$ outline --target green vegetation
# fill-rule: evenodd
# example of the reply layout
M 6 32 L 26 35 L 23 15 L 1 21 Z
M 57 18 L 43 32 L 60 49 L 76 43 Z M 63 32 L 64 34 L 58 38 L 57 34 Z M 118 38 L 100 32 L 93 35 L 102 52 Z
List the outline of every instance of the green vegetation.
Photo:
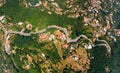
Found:
M 7 58 L 6 63 L 9 65 L 11 65 L 10 69 L 12 70 L 13 68 L 13 72 L 18 73 L 42 73 L 42 69 L 45 70 L 45 68 L 41 68 L 40 64 L 45 64 L 43 63 L 47 60 L 55 64 L 61 60 L 61 58 L 58 53 L 57 49 L 53 43 L 49 42 L 46 42 L 42 43 L 38 41 L 38 35 L 33 35 L 28 37 L 17 35 L 16 36 L 15 34 L 14 39 L 10 39 L 12 40 L 11 46 L 13 51 L 16 47 L 16 53 L 11 56 L 14 58 L 15 62 L 19 68 L 20 69 L 16 69 L 16 67 L 14 67 L 13 62 L 11 59 L 11 57 L 6 55 L 6 53 L 3 53 L 1 54 Z M 39 30 L 44 28 L 48 26 L 49 25 L 58 25 L 63 27 L 67 27 L 69 25 L 73 26 L 72 31 L 73 31 L 71 37 L 74 38 L 79 35 L 81 34 L 85 34 L 86 35 L 90 38 L 94 38 L 93 37 L 92 31 L 95 29 L 88 27 L 84 27 L 83 24 L 83 16 L 76 18 L 68 18 L 67 15 L 58 15 L 54 13 L 52 15 L 48 14 L 47 10 L 41 12 L 40 8 L 36 8 L 30 7 L 32 8 L 26 8 L 22 6 L 19 5 L 19 0 L 7 0 L 7 2 L 4 6 L 0 8 L 0 15 L 5 15 L 9 17 L 7 18 L 10 18 L 8 22 L 18 23 L 19 22 L 28 22 L 32 24 L 33 26 L 33 30 L 36 28 L 40 29 Z M 104 68 L 111 65 L 112 72 L 115 73 L 120 72 L 118 68 L 120 68 L 119 59 L 120 61 L 119 54 L 120 49 L 119 51 L 120 45 L 119 47 L 120 40 L 117 41 L 119 42 L 116 42 L 117 46 L 116 48 L 116 45 L 112 45 L 112 47 L 116 49 L 113 50 L 113 54 L 112 59 L 111 61 L 106 54 L 106 48 L 104 47 L 95 47 L 92 51 L 91 53 L 93 57 L 95 58 L 91 60 L 91 66 L 88 72 L 89 73 L 105 73 Z M 31 69 L 29 70 L 24 70 L 22 67 L 26 66 L 26 64 L 30 64 L 29 63 L 28 59 L 31 59 L 32 57 L 33 64 L 31 64 Z M 63 59 L 67 57 L 70 53 L 69 52 L 69 48 L 61 50 L 63 51 Z M 62 71 L 65 73 L 81 73 L 73 71 L 71 68 L 66 68 Z M 75 4 L 81 4 L 81 7 L 86 8 L 84 5 L 85 1 L 86 0 L 77 0 L 77 3 Z M 107 13 L 102 10 L 100 10 L 100 17 L 105 18 L 105 15 L 109 14 Z M 120 22 L 117 22 L 119 18 L 119 13 L 116 13 L 115 17 L 116 19 L 116 26 L 120 26 L 119 25 Z M 60 6 L 60 7 L 64 8 L 63 4 L 61 3 L 65 1 L 63 0 L 56 0 Z M 16 27 L 12 28 L 20 31 L 21 29 L 15 24 Z M 47 58 L 41 57 L 41 55 L 42 53 L 44 53 L 46 57 Z M 102 25 L 106 24 L 104 21 L 104 19 L 101 19 L 101 22 L 104 24 Z M 53 70 L 53 73 L 57 73 L 57 69 Z M 54 30 L 55 29 L 51 30 L 49 30 L 53 32 Z M 107 4 L 103 4 L 102 6 L 106 5 Z M 29 31 L 24 31 L 27 32 L 31 32 Z M 109 62 L 112 61 L 112 64 Z M 2 44 L 1 42 L 0 40 L 0 44 Z M 22 56 L 22 60 L 20 60 L 21 58 Z M 25 24 L 22 25 L 25 26 Z M 105 37 L 104 35 L 103 39 Z M 52 48 L 51 45 L 51 43 L 52 44 Z M 28 57 L 26 56 L 27 54 L 28 56 Z M 106 9 L 109 7 L 105 8 Z M 0 62 L 2 61 L 1 59 Z M 72 42 L 71 44 L 73 44 Z M 51 63 L 50 64 L 51 66 Z
M 66 18 L 68 17 L 64 15 L 60 15 L 54 14 L 50 15 L 46 12 L 48 11 L 45 11 L 41 12 L 39 8 L 27 8 L 20 6 L 19 7 L 19 3 L 18 0 L 14 0 L 14 1 L 7 0 L 7 3 L 0 9 L 2 9 L 2 13 L 0 15 L 4 14 L 10 17 L 11 18 L 11 22 L 17 22 L 24 21 L 22 22 L 26 21 L 29 22 L 34 25 L 33 27 L 37 27 L 36 26 L 40 28 L 39 29 L 45 28 L 46 26 L 56 24 L 54 25 L 64 26 L 69 25 L 67 24 L 71 25 L 75 24 L 76 20 L 77 19 L 70 18 Z
M 106 48 L 104 47 L 97 47 L 95 48 L 94 48 L 93 52 L 92 52 L 94 56 L 94 58 L 95 59 L 91 60 L 91 69 L 87 72 L 90 73 L 105 73 L 104 67 L 105 68 L 107 66 L 109 66 L 109 58 L 107 56 L 106 52 Z

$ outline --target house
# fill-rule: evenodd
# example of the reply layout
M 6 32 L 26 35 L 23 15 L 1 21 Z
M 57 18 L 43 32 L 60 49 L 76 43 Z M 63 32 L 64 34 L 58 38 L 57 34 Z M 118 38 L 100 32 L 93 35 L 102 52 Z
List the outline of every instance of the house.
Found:
M 52 33 L 49 37 L 50 42 L 51 40 L 55 40 L 55 37 Z
M 11 22 L 8 24 L 11 26 L 15 25 Z
M 10 47 L 10 40 L 6 40 L 5 45 L 5 51 L 9 56 L 11 54 Z
M 6 17 L 3 15 L 1 16 L 0 17 L 0 21 L 1 21 Z
M 120 36 L 120 29 L 114 29 L 115 36 Z
M 65 33 L 64 35 L 62 32 L 60 37 L 62 41 L 65 41 L 66 39 Z
M 90 49 L 92 49 L 92 45 L 90 43 L 87 48 Z
M 32 25 L 31 24 L 27 24 L 26 26 L 27 30 L 32 30 Z
M 84 47 L 87 49 L 92 49 L 92 46 L 89 42 L 88 46 L 86 43 Z
M 85 23 L 89 22 L 89 18 L 85 17 L 83 18 L 85 19 L 83 19 Z
M 45 55 L 46 54 L 42 53 L 42 56 L 45 57 Z
M 77 55 L 72 55 L 74 56 L 71 56 L 73 60 L 77 61 L 79 58 Z
M 18 25 L 22 25 L 23 23 L 24 22 L 19 22 Z
M 45 33 L 47 34 L 42 34 L 39 36 L 39 40 L 42 41 L 47 41 L 49 38 L 49 34 Z
M 62 40 L 63 42 L 67 39 L 66 38 L 65 34 L 60 31 L 61 30 L 56 30 L 54 33 L 55 37 L 58 39 Z
M 0 0 L 0 7 L 7 2 L 6 1 L 6 0 Z
M 91 0 L 91 3 L 93 7 L 97 7 L 101 4 L 100 0 Z
M 68 48 L 68 44 L 64 44 L 63 43 L 62 48 Z
M 30 69 L 30 65 L 28 64 L 25 66 L 23 66 L 23 69 L 28 70 Z

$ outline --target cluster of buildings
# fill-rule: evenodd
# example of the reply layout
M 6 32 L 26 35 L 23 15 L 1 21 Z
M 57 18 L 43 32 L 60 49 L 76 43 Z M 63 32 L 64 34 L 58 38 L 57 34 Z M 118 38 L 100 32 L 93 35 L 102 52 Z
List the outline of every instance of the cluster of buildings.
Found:
M 61 30 L 57 30 L 52 34 L 48 33 L 44 33 L 39 35 L 39 40 L 42 42 L 46 42 L 53 41 L 55 43 L 59 40 L 61 42 L 62 48 L 67 48 L 68 46 L 67 42 L 66 44 L 65 41 L 66 43 L 66 38 L 65 34 L 60 31 Z M 60 45 L 60 44 L 59 43 L 59 45 Z
M 81 71 L 84 72 L 88 70 L 90 67 L 90 59 L 89 61 L 88 56 L 86 50 L 84 48 L 80 47 L 81 48 L 78 48 L 76 52 L 70 56 L 66 58 L 66 61 L 69 67 L 70 66 L 73 70 L 77 71 Z
M 80 16 L 79 12 L 81 11 L 80 8 L 80 6 L 75 4 L 76 1 L 72 0 L 68 0 L 64 1 L 63 5 L 65 8 L 69 8 L 67 10 L 60 7 L 60 6 L 56 1 L 52 0 L 45 1 L 39 0 L 38 1 L 37 3 L 33 4 L 30 2 L 28 2 L 24 0 L 23 5 L 26 7 L 42 7 L 44 8 L 40 10 L 43 11 L 47 9 L 48 10 L 48 14 L 52 14 L 53 12 L 59 15 L 68 14 L 69 14 L 68 17 L 76 18 Z
M 100 7 L 98 6 L 102 3 L 101 2 L 100 0 L 91 0 L 91 3 L 93 7 Z

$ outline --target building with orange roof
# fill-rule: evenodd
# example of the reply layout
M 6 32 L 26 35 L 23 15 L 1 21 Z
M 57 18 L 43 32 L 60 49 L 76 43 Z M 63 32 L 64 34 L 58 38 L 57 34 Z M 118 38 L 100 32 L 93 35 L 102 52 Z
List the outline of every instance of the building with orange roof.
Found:
M 42 34 L 39 36 L 39 40 L 42 41 L 47 41 L 49 38 L 49 36 L 46 32 L 46 34 Z
M 116 36 L 120 36 L 120 29 L 114 29 L 115 35 Z

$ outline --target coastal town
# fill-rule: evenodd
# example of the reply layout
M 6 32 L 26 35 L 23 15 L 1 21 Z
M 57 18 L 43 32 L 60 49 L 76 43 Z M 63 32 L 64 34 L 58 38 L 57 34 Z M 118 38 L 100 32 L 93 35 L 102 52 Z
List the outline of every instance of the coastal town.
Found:
M 111 43 L 116 43 L 118 39 L 117 39 L 120 35 L 120 29 L 113 26 L 114 23 L 113 18 L 113 12 L 110 12 L 105 8 L 102 7 L 102 2 L 103 4 L 104 0 L 92 0 L 84 2 L 84 4 L 80 1 L 70 0 L 66 0 L 61 4 L 56 2 L 58 1 L 54 0 L 44 0 L 46 1 L 38 0 L 29 1 L 25 0 L 18 0 L 19 6 L 24 7 L 27 9 L 38 8 L 41 13 L 46 12 L 45 16 L 46 15 L 52 16 L 56 15 L 61 16 L 66 16 L 67 18 L 74 19 L 80 18 L 82 22 L 81 23 L 73 24 L 62 24 L 62 27 L 61 25 L 49 22 L 50 24 L 44 25 L 46 24 L 35 24 L 28 20 L 24 21 L 23 20 L 16 22 L 12 21 L 12 18 L 9 16 L 4 14 L 0 16 L 0 41 L 1 49 L 0 51 L 4 54 L 2 58 L 7 61 L 7 58 L 10 58 L 13 64 L 13 68 L 14 68 L 20 71 L 23 70 L 24 72 L 33 73 L 64 73 L 65 69 L 68 70 L 69 73 L 79 72 L 82 73 L 89 73 L 88 70 L 91 69 L 91 61 L 97 58 L 91 53 L 95 49 L 104 48 L 106 51 L 105 57 L 111 57 L 113 47 L 111 47 Z M 103 70 L 105 73 L 109 73 L 110 71 L 109 65 L 106 65 Z M 15 73 L 10 71 L 10 69 L 7 69 L 7 65 L 3 70 L 4 73 Z M 0 7 L 4 6 L 7 2 L 7 0 L 1 0 L 0 3 Z M 109 12 L 109 14 L 104 15 L 104 20 L 100 12 L 101 11 Z M 86 6 L 86 9 L 81 9 L 82 5 Z M 63 20 L 62 19 L 58 19 L 58 22 L 60 22 L 59 20 Z M 76 4 L 77 2 L 79 3 L 80 2 L 81 4 Z M 69 72 L 69 69 L 73 70 Z M 77 34 L 77 31 L 81 31 L 79 32 Z M 46 17 L 45 21 L 48 18 Z M 112 4 L 112 0 L 110 3 Z M 44 26 L 44 28 L 41 27 Z M 30 71 L 33 70 L 33 72 Z M 76 27 L 74 26 L 77 25 Z

